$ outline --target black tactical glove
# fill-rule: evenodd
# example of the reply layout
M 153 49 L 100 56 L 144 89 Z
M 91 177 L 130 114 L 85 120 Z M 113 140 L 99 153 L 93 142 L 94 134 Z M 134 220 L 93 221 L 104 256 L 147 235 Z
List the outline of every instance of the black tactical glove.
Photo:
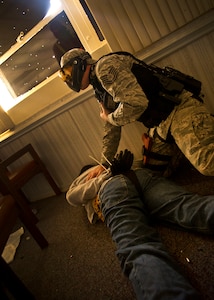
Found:
M 112 164 L 110 168 L 113 176 L 115 175 L 122 174 L 130 170 L 132 165 L 134 156 L 133 155 L 129 150 L 125 149 L 124 151 L 120 151 L 120 153 L 116 155 L 117 156 L 113 159 Z

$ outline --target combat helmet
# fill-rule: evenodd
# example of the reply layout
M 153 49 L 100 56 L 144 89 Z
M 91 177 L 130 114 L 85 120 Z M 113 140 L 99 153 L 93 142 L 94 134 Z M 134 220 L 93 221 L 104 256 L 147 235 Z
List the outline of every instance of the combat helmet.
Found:
M 93 61 L 90 54 L 84 50 L 79 48 L 75 48 L 68 51 L 61 57 L 60 66 L 61 68 L 59 72 L 59 76 L 69 87 L 70 88 L 75 91 L 78 92 L 80 91 L 81 84 L 84 72 L 85 72 L 87 64 L 91 64 L 94 62 Z

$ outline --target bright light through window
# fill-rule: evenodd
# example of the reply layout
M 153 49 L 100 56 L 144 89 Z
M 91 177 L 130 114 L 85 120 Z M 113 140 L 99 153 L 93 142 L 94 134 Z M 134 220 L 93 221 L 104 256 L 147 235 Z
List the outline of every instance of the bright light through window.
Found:
M 50 0 L 50 7 L 48 11 L 46 16 L 49 16 L 56 13 L 61 7 L 61 1 L 59 0 Z
M 23 95 L 16 97 L 16 95 L 11 95 L 10 91 L 8 90 L 7 86 L 0 76 L 0 88 L 1 92 L 0 105 L 3 109 L 3 110 L 7 111 L 12 107 L 22 100 L 23 96 Z M 58 12 L 61 8 L 61 4 L 60 0 L 50 0 L 50 7 L 46 15 L 46 17 L 50 17 Z
M 14 98 L 12 96 L 4 83 L 0 77 L 0 88 L 1 92 L 0 105 L 3 109 L 5 111 L 6 111 L 11 107 L 14 105 Z

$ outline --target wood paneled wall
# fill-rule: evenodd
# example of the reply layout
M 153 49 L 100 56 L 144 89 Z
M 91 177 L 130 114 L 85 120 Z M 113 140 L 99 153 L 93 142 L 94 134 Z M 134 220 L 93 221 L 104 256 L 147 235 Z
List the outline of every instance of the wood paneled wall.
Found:
M 89 6 L 93 12 L 96 19 L 113 51 L 124 50 L 134 53 L 138 52 L 171 33 L 177 30 L 207 12 L 213 9 L 214 5 L 213 0 L 160 0 L 104 0 L 100 1 L 94 0 L 86 0 Z

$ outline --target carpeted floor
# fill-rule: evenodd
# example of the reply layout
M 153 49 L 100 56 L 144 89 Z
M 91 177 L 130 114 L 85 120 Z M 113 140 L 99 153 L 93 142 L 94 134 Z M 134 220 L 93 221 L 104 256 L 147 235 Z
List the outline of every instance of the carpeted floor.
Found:
M 102 300 L 116 299 L 119 300 L 126 300 L 135 299 L 132 289 L 128 280 L 123 275 L 120 268 L 119 263 L 115 255 L 115 247 L 110 237 L 109 232 L 103 223 L 98 223 L 92 226 L 88 221 L 85 211 L 82 207 L 75 208 L 68 205 L 63 194 L 60 196 L 39 201 L 32 206 L 38 210 L 39 227 L 49 242 L 48 248 L 41 250 L 36 243 L 27 232 L 23 235 L 14 260 L 11 264 L 12 268 L 38 300 Z
M 85 210 L 81 207 L 75 208 L 68 205 L 63 194 L 62 195 L 39 201 L 32 205 L 37 209 L 39 221 L 38 226 L 50 243 L 48 247 L 42 251 L 26 231 L 23 235 L 15 256 L 15 260 L 10 264 L 12 268 L 38 300 L 131 300 L 136 298 L 127 278 L 122 274 L 119 263 L 115 255 L 115 246 L 112 241 L 108 230 L 102 222 L 91 226 L 86 217 Z M 212 300 L 214 293 L 214 238 L 185 232 L 159 225 L 158 229 L 166 246 L 192 283 L 201 293 L 203 300 Z M 192 191 L 204 194 L 214 194 L 214 178 L 206 177 L 199 174 L 185 163 L 173 179 Z

